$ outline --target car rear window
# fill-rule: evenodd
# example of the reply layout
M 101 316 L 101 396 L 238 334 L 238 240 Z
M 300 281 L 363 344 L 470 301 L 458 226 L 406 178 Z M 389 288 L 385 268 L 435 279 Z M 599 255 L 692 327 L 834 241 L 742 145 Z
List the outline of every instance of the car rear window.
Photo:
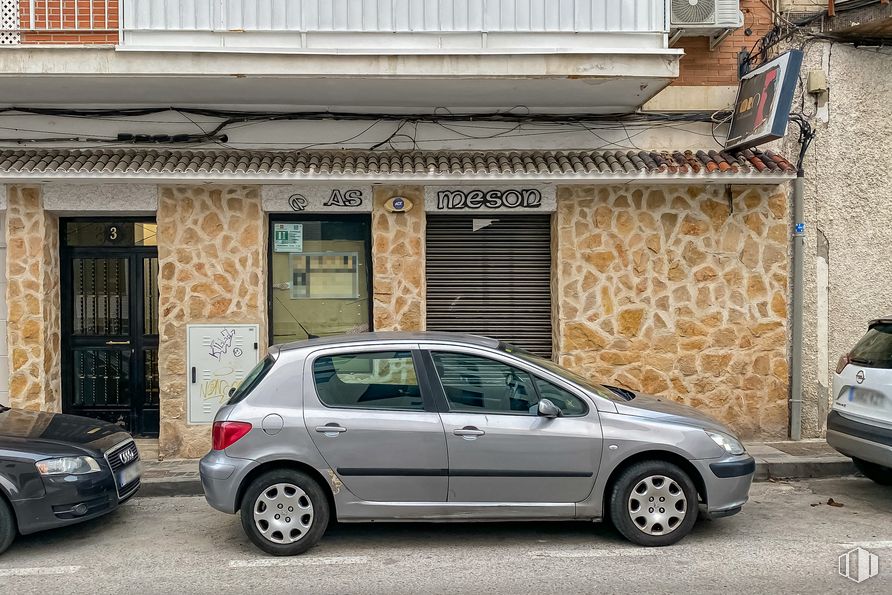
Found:
M 238 403 L 245 399 L 248 395 L 260 382 L 272 367 L 275 360 L 271 355 L 268 355 L 251 370 L 239 386 L 235 390 L 227 403 L 229 405 L 233 405 Z
M 849 360 L 856 365 L 877 368 L 892 368 L 892 323 L 879 323 L 872 326 L 863 338 L 858 342 L 849 355 Z

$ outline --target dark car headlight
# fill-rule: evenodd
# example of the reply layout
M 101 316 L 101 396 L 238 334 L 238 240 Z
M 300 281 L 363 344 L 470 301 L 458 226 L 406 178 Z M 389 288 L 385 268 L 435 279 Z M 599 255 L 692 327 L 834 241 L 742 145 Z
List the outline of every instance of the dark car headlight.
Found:
M 740 441 L 734 437 L 726 433 L 711 431 L 706 431 L 707 435 L 720 447 L 730 455 L 743 455 L 746 451 L 744 447 Z
M 87 456 L 75 456 L 73 457 L 65 457 L 46 459 L 37 462 L 36 466 L 41 475 L 81 475 L 101 471 L 100 466 L 94 458 Z

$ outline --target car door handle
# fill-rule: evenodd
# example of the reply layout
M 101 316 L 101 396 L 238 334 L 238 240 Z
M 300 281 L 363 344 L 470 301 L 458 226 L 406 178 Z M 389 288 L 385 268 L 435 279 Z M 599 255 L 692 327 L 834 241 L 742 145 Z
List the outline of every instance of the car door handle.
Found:
M 338 434 L 343 433 L 347 431 L 347 429 L 336 424 L 331 424 L 323 426 L 317 426 L 315 429 L 316 432 L 327 434 Z
M 460 429 L 454 429 L 453 434 L 457 436 L 468 437 L 476 437 L 485 435 L 484 431 L 472 426 L 468 426 Z

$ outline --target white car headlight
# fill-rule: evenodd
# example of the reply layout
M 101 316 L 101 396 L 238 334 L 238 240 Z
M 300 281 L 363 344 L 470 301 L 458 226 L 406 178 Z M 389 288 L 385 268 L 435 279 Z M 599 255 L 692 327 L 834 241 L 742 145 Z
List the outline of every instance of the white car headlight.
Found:
M 707 435 L 719 446 L 723 449 L 730 455 L 740 455 L 745 454 L 746 451 L 741 442 L 732 436 L 720 432 L 706 431 Z
M 65 457 L 41 460 L 36 463 L 39 472 L 43 475 L 80 475 L 100 471 L 100 466 L 94 458 L 87 456 L 76 456 L 74 457 Z

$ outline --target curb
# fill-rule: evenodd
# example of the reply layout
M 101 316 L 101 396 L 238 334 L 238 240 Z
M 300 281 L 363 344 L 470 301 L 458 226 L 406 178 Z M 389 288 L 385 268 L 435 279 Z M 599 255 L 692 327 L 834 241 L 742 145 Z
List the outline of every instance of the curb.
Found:
M 851 460 L 830 460 L 818 458 L 804 458 L 800 460 L 771 462 L 757 460 L 754 482 L 762 482 L 778 479 L 803 479 L 841 477 L 855 474 L 856 470 Z M 196 478 L 145 478 L 137 495 L 141 497 L 164 497 L 203 496 L 204 492 L 200 480 Z
M 204 492 L 201 483 L 199 479 L 185 478 L 161 478 L 153 479 L 144 479 L 137 494 L 140 497 L 166 497 L 189 496 L 203 496 Z
M 760 482 L 776 479 L 805 479 L 838 477 L 852 475 L 857 472 L 851 459 L 837 460 L 828 460 L 824 458 L 797 458 L 796 460 L 771 462 L 765 461 L 757 461 L 754 481 Z

